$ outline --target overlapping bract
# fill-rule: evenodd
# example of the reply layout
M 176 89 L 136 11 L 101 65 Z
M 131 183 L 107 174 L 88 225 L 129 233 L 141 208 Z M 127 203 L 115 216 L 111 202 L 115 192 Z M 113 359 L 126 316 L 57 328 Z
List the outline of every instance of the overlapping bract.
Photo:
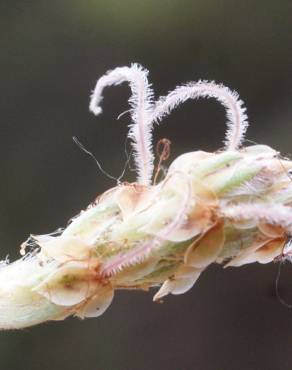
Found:
M 129 136 L 133 140 L 138 176 L 137 184 L 119 184 L 98 197 L 95 202 L 73 219 L 65 229 L 56 235 L 31 236 L 27 244 L 36 246 L 35 250 L 25 255 L 23 259 L 9 265 L 4 264 L 0 270 L 0 328 L 18 328 L 32 325 L 49 320 L 61 320 L 72 314 L 81 318 L 99 316 L 108 308 L 117 289 L 147 289 L 159 287 L 153 299 L 158 300 L 169 294 L 181 294 L 187 292 L 195 283 L 203 271 L 212 263 L 219 263 L 225 266 L 238 266 L 253 262 L 268 263 L 281 256 L 289 256 L 292 252 L 288 243 L 292 230 L 292 183 L 288 173 L 292 168 L 292 162 L 282 158 L 275 150 L 263 145 L 240 147 L 247 127 L 245 111 L 237 94 L 223 86 L 205 81 L 180 86 L 156 103 L 152 101 L 153 94 L 147 79 L 148 72 L 137 64 L 127 67 L 117 68 L 99 79 L 93 93 L 90 108 L 95 114 L 99 114 L 103 88 L 129 81 L 132 92 L 130 100 L 132 121 Z M 152 184 L 153 160 L 151 134 L 153 123 L 159 121 L 179 104 L 189 99 L 195 99 L 201 97 L 214 97 L 226 107 L 228 119 L 225 150 L 212 153 L 197 151 L 183 154 L 171 164 L 165 177 L 157 184 Z

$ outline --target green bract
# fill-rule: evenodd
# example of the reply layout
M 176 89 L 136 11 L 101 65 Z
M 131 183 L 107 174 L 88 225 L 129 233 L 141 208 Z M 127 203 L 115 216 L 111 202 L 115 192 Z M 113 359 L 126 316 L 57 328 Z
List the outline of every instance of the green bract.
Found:
M 159 288 L 153 299 L 157 301 L 168 294 L 183 294 L 191 288 L 204 270 L 212 263 L 219 263 L 225 266 L 237 266 L 254 262 L 269 263 L 279 256 L 290 253 L 286 243 L 292 231 L 292 184 L 288 173 L 292 168 L 292 162 L 281 158 L 279 154 L 268 146 L 260 145 L 240 147 L 247 127 L 246 115 L 238 96 L 225 87 L 211 82 L 201 81 L 181 86 L 156 103 L 152 101 L 153 93 L 147 79 L 147 71 L 135 64 L 130 67 L 122 67 L 109 72 L 98 81 L 93 94 L 90 108 L 95 113 L 101 113 L 99 105 L 103 88 L 108 85 L 114 85 L 128 80 L 133 94 L 130 100 L 132 119 L 129 136 L 133 140 L 138 176 L 137 183 L 122 183 L 98 197 L 96 201 L 72 220 L 68 227 L 57 235 L 32 236 L 22 247 L 23 252 L 27 243 L 38 247 L 13 264 L 3 264 L 0 270 L 0 327 L 4 329 L 25 327 L 49 320 L 61 320 L 68 316 L 73 315 L 83 318 L 100 316 L 111 304 L 116 289 L 142 289 Z M 215 98 L 227 108 L 228 128 L 224 149 L 214 153 L 199 151 L 183 154 L 174 161 L 163 179 L 157 183 L 152 182 L 154 168 L 151 138 L 152 126 L 179 104 L 189 98 L 208 97 Z

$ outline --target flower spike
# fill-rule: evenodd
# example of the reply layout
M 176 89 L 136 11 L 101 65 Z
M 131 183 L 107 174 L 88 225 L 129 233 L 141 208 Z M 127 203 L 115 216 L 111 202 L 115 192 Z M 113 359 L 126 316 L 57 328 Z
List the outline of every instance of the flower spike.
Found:
M 247 126 L 247 119 L 243 105 L 236 93 L 221 85 L 206 81 L 193 82 L 179 87 L 158 101 L 156 105 L 152 102 L 152 91 L 147 79 L 148 71 L 135 63 L 128 67 L 121 67 L 108 72 L 98 80 L 90 101 L 90 110 L 97 114 L 101 113 L 100 105 L 104 88 L 127 81 L 132 91 L 129 101 L 132 120 L 129 135 L 133 142 L 139 183 L 121 183 L 97 197 L 95 201 L 82 211 L 63 229 L 47 235 L 32 235 L 21 247 L 22 258 L 15 262 L 0 261 L 0 329 L 19 329 L 50 320 L 62 320 L 72 315 L 82 318 L 100 316 L 111 304 L 115 291 L 122 289 L 147 290 L 151 288 L 160 287 L 153 300 L 158 301 L 168 294 L 183 294 L 193 286 L 203 271 L 212 263 L 236 266 L 254 262 L 265 263 L 287 259 L 292 260 L 292 183 L 291 178 L 292 160 L 281 158 L 279 153 L 265 145 L 256 145 L 240 148 Z M 216 98 L 226 109 L 228 118 L 225 150 L 210 153 L 199 151 L 183 154 L 172 163 L 163 179 L 151 183 L 153 164 L 151 136 L 154 122 L 158 122 L 181 103 L 199 97 Z

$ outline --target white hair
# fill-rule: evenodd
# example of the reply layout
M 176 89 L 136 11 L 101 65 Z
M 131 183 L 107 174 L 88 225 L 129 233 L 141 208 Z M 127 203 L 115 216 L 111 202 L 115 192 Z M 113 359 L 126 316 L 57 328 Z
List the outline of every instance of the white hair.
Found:
M 150 185 L 153 171 L 153 158 L 151 136 L 152 124 L 149 119 L 152 111 L 152 104 L 153 92 L 148 81 L 148 71 L 137 64 L 133 64 L 129 67 L 119 67 L 113 70 L 109 71 L 97 81 L 95 88 L 92 94 L 89 108 L 95 115 L 99 115 L 102 111 L 100 105 L 104 88 L 108 86 L 118 85 L 124 82 L 129 82 L 132 94 L 129 100 L 131 107 L 131 115 L 133 123 L 130 126 L 129 137 L 133 140 L 134 155 L 138 176 L 138 182 L 144 185 Z
M 201 97 L 211 98 L 215 98 L 226 108 L 227 122 L 227 129 L 225 139 L 225 146 L 226 150 L 235 150 L 241 145 L 248 126 L 247 118 L 243 104 L 236 92 L 229 89 L 223 85 L 208 81 L 201 80 L 197 82 L 193 82 L 177 87 L 166 96 L 160 97 L 154 105 L 153 100 L 153 91 L 148 81 L 148 71 L 138 64 L 133 64 L 129 67 L 119 67 L 109 71 L 98 80 L 92 94 L 89 108 L 96 116 L 102 112 L 100 105 L 103 98 L 102 94 L 105 87 L 114 85 L 118 85 L 124 82 L 129 82 L 132 94 L 129 100 L 132 121 L 129 132 L 128 137 L 132 139 L 132 143 L 134 150 L 134 158 L 138 175 L 137 182 L 143 185 L 150 185 L 152 180 L 154 165 L 154 158 L 152 144 L 152 134 L 153 124 L 160 121 L 180 104 L 189 99 L 197 99 Z
M 193 82 L 177 87 L 166 96 L 160 98 L 157 103 L 152 115 L 152 120 L 157 122 L 167 115 L 180 104 L 189 99 L 197 99 L 201 97 L 214 98 L 218 100 L 226 109 L 227 119 L 228 117 L 225 143 L 226 149 L 233 150 L 238 148 L 241 144 L 248 126 L 247 117 L 243 103 L 239 98 L 238 94 L 221 84 L 216 84 L 213 80 L 212 82 L 201 80 L 197 82 Z

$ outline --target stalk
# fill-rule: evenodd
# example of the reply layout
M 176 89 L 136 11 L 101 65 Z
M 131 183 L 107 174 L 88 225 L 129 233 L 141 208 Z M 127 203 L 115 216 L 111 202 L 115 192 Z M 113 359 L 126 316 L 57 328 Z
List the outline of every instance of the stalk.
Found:
M 188 290 L 208 265 L 214 262 L 238 266 L 242 264 L 256 261 L 266 263 L 280 255 L 291 228 L 286 216 L 292 215 L 289 203 L 277 208 L 285 211 L 285 222 L 277 216 L 274 209 L 269 213 L 268 205 L 273 204 L 273 196 L 277 200 L 281 191 L 292 193 L 292 184 L 286 173 L 292 166 L 292 162 L 282 160 L 274 156 L 275 152 L 266 147 L 258 152 L 255 146 L 232 153 L 209 153 L 195 152 L 184 161 L 183 171 L 178 171 L 179 157 L 170 167 L 167 176 L 158 185 L 144 186 L 136 184 L 122 184 L 101 195 L 96 202 L 80 213 L 59 236 L 34 236 L 35 252 L 9 265 L 2 265 L 0 272 L 0 327 L 4 329 L 25 327 L 49 320 L 60 320 L 72 314 L 81 318 L 99 316 L 110 305 L 115 289 L 147 289 L 162 286 L 153 299 L 158 300 L 168 293 L 180 294 Z M 253 208 L 254 202 L 258 202 L 257 216 Z M 197 156 L 201 158 L 199 162 L 195 160 Z M 272 192 L 276 185 L 277 191 Z
M 154 104 L 152 100 L 153 93 L 147 79 L 148 71 L 134 63 L 131 67 L 118 68 L 109 72 L 98 81 L 89 108 L 96 114 L 101 112 L 100 104 L 103 88 L 128 81 L 133 94 L 130 99 L 132 120 L 129 136 L 133 142 L 139 181 L 131 184 L 122 183 L 102 194 L 73 220 L 65 229 L 57 234 L 32 236 L 21 246 L 22 259 L 10 264 L 3 262 L 0 268 L 0 329 L 19 329 L 51 320 L 61 320 L 72 315 L 81 318 L 96 317 L 102 314 L 112 302 L 115 290 L 122 289 L 142 289 L 159 288 L 154 297 L 155 302 L 169 294 L 181 294 L 187 292 L 195 283 L 203 271 L 212 263 L 219 263 L 225 266 L 239 266 L 252 262 L 266 263 L 288 257 L 292 252 L 289 241 L 292 233 L 292 184 L 289 173 L 292 169 L 292 162 L 281 158 L 277 152 L 268 146 L 256 145 L 240 148 L 247 126 L 247 117 L 237 94 L 224 87 L 213 82 L 201 81 L 182 86 L 160 99 Z M 226 150 L 213 153 L 198 151 L 183 154 L 171 164 L 165 177 L 156 185 L 161 163 L 168 156 L 161 154 L 157 171 L 152 182 L 154 163 L 150 136 L 153 125 L 182 102 L 200 97 L 216 98 L 226 108 L 227 116 Z M 25 253 L 28 245 L 31 252 Z

